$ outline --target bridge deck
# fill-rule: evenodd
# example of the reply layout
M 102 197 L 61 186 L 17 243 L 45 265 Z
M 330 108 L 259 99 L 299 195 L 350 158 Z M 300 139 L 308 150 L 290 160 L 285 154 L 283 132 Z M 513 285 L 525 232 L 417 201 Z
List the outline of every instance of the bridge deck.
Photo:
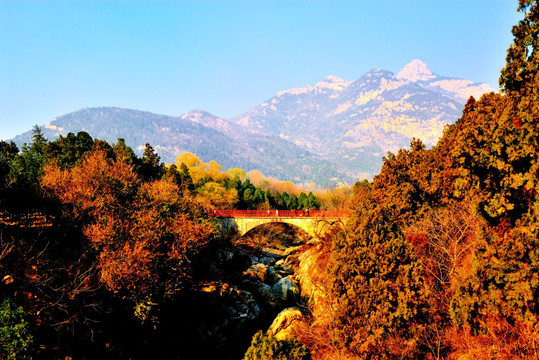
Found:
M 265 218 L 269 217 L 290 218 L 308 217 L 315 218 L 342 218 L 350 216 L 350 212 L 339 210 L 210 210 L 206 212 L 209 217 L 222 217 L 245 218 Z

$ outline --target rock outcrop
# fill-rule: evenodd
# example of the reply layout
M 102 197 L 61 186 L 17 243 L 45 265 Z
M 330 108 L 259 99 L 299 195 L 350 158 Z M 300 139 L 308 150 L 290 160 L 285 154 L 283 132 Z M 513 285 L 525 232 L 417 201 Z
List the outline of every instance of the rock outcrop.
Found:
M 271 300 L 276 300 L 284 302 L 295 299 L 299 297 L 300 291 L 299 286 L 292 280 L 291 276 L 288 276 L 279 280 L 276 284 L 274 284 L 272 288 L 273 294 L 273 299 Z
M 294 337 L 294 331 L 298 323 L 302 321 L 304 317 L 300 309 L 294 307 L 283 309 L 278 315 L 277 315 L 269 328 L 267 334 L 274 337 L 275 339 L 280 341 L 289 339 Z

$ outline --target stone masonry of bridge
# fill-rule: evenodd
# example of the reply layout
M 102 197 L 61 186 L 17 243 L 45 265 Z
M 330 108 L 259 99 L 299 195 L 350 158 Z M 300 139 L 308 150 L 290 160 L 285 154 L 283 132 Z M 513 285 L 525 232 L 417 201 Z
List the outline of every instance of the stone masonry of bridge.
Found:
M 341 225 L 345 224 L 349 216 L 349 212 L 339 211 L 310 210 L 312 211 L 293 210 L 210 210 L 207 215 L 221 226 L 223 231 L 235 230 L 242 236 L 258 226 L 269 223 L 286 223 L 300 228 L 313 237 L 317 237 L 322 235 L 337 224 Z

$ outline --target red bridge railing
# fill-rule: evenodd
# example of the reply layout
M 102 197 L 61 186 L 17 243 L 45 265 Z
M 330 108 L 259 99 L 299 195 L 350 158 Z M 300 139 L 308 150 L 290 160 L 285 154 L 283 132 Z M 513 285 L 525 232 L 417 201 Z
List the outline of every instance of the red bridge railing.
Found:
M 270 217 L 289 218 L 307 217 L 324 218 L 334 218 L 347 217 L 350 215 L 350 211 L 334 210 L 215 210 L 206 210 L 206 214 L 210 217 L 225 217 L 248 218 Z

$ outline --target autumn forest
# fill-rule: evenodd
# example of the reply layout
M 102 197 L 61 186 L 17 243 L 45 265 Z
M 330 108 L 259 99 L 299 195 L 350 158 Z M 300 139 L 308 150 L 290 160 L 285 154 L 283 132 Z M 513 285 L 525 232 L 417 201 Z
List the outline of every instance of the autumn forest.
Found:
M 0 358 L 17 359 L 333 359 L 539 359 L 539 4 L 534 0 L 518 0 L 518 9 L 524 17 L 512 30 L 514 38 L 500 76 L 500 92 L 469 99 L 460 118 L 446 128 L 436 146 L 429 148 L 415 138 L 409 148 L 385 155 L 380 173 L 372 181 L 362 180 L 350 186 L 320 190 L 299 188 L 290 182 L 264 178 L 263 174 L 235 169 L 224 171 L 216 161 L 205 163 L 192 153 L 181 154 L 174 164 L 165 165 L 149 143 L 140 157 L 120 138 L 113 145 L 80 131 L 49 142 L 36 125 L 31 142 L 20 149 L 12 142 L 0 142 Z M 349 210 L 350 218 L 319 237 L 312 239 L 293 227 L 275 223 L 241 237 L 220 227 L 207 213 L 209 209 Z M 284 312 L 282 323 L 275 325 Z

